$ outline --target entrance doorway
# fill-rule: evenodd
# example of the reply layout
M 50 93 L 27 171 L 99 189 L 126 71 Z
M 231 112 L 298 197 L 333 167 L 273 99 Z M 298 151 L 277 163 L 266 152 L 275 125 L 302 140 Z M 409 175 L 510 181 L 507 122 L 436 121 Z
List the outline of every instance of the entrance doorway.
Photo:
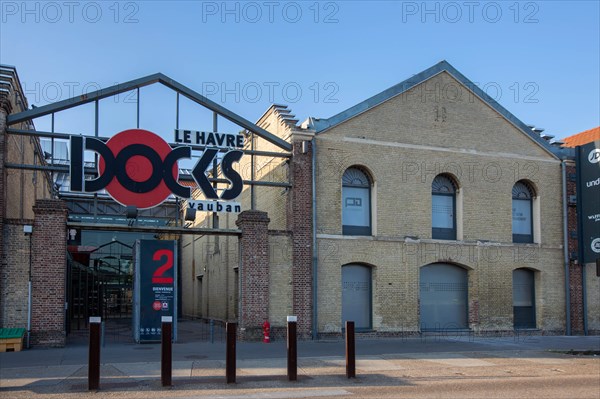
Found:
M 536 328 L 535 294 L 534 277 L 534 273 L 532 270 L 520 268 L 513 271 L 513 306 L 514 328 L 519 329 Z
M 368 330 L 372 328 L 371 308 L 372 308 L 371 268 L 363 265 L 350 264 L 342 267 L 342 326 L 345 326 L 345 321 L 354 321 L 356 330 Z
M 455 265 L 439 263 L 422 266 L 420 273 L 420 309 L 421 331 L 457 330 L 468 328 L 468 299 L 467 285 L 468 279 L 466 270 Z
M 132 258 L 132 247 L 120 241 L 111 241 L 96 247 L 80 247 L 76 250 L 69 251 L 68 262 L 69 285 L 68 290 L 68 319 L 69 331 L 87 329 L 88 317 L 99 316 L 105 321 L 116 319 L 122 319 L 122 324 L 130 329 L 130 320 L 132 312 L 133 265 Z

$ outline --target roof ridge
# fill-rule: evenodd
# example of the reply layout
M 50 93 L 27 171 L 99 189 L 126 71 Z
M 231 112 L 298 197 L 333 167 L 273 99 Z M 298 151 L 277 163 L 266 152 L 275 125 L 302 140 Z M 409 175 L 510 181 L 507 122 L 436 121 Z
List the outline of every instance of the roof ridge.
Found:
M 542 138 L 523 122 L 455 68 L 447 60 L 442 60 L 434 65 L 381 92 L 376 94 L 357 104 L 329 118 L 324 119 L 312 118 L 313 125 L 307 127 L 314 129 L 318 135 L 379 105 L 392 98 L 402 94 L 431 78 L 443 72 L 446 72 L 472 92 L 494 110 L 523 133 L 528 136 L 550 154 L 558 158 L 558 149 L 550 145 L 546 140 Z

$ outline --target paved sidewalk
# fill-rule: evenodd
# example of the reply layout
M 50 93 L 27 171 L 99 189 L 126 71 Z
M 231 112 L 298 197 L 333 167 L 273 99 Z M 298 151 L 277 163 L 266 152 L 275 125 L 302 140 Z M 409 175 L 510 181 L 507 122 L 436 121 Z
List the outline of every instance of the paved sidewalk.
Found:
M 469 367 L 480 368 L 519 361 L 534 364 L 559 364 L 567 359 L 560 351 L 600 351 L 600 337 L 528 336 L 497 338 L 483 338 L 464 336 L 426 336 L 419 338 L 358 339 L 356 343 L 358 375 L 369 375 L 384 382 L 389 374 L 432 365 L 455 368 Z M 87 345 L 80 343 L 57 349 L 33 349 L 10 353 L 0 353 L 0 397 L 30 397 L 34 394 L 46 395 L 87 394 Z M 160 344 L 107 343 L 101 350 L 101 388 L 105 394 L 114 393 L 165 390 L 160 385 Z M 225 384 L 225 343 L 186 342 L 173 344 L 173 386 L 190 388 L 189 394 L 199 385 L 203 389 L 224 389 L 231 386 Z M 349 382 L 345 378 L 344 342 L 339 340 L 298 342 L 298 384 L 307 389 L 313 386 L 319 386 L 319 396 L 345 395 L 338 388 L 346 386 Z M 289 383 L 286 379 L 286 342 L 279 341 L 270 344 L 256 343 L 237 343 L 237 366 L 238 386 L 254 388 L 285 388 Z M 311 397 L 310 392 L 303 392 L 301 397 Z M 597 356 L 589 359 L 599 360 Z M 287 395 L 277 397 L 292 397 Z

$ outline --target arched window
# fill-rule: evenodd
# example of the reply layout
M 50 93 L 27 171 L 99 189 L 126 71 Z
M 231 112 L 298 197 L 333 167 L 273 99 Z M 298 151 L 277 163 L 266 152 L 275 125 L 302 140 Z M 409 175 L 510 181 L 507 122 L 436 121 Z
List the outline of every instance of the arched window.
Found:
M 530 185 L 524 181 L 519 181 L 512 187 L 512 226 L 513 242 L 518 243 L 533 243 L 533 204 L 534 192 Z
M 455 183 L 449 176 L 441 174 L 435 177 L 432 183 L 432 238 L 437 239 L 456 240 L 456 193 L 457 187 Z
M 371 222 L 371 208 L 370 193 L 371 183 L 367 175 L 362 171 L 354 166 L 346 170 L 342 178 L 342 231 L 344 235 L 372 235 Z

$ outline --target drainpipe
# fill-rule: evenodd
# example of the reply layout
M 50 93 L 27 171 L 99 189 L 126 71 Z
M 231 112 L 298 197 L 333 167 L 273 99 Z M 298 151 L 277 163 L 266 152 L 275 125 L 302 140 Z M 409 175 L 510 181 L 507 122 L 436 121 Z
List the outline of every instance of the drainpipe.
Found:
M 581 152 L 577 148 L 576 155 L 576 177 L 577 203 L 577 211 L 578 217 L 577 221 L 578 255 L 578 262 L 581 266 L 582 284 L 582 305 L 583 319 L 584 335 L 588 335 L 587 303 L 586 274 L 586 265 L 583 259 L 584 258 L 583 233 L 583 226 L 581 222 L 582 202 L 582 198 L 581 194 L 583 190 L 582 185 L 582 180 L 580 170 L 581 170 L 580 166 L 582 161 Z
M 24 226 L 25 234 L 29 236 L 29 263 L 28 286 L 28 297 L 27 320 L 27 337 L 26 348 L 30 349 L 31 326 L 32 314 L 32 231 L 31 226 Z
M 571 336 L 571 325 L 570 282 L 569 259 L 568 234 L 568 218 L 567 191 L 566 168 L 566 163 L 564 159 L 561 163 L 562 179 L 563 190 L 562 194 L 563 210 L 563 237 L 565 278 L 566 315 L 566 335 Z
M 27 349 L 30 349 L 31 324 L 32 312 L 32 285 L 31 276 L 28 282 L 28 303 L 27 324 L 27 346 L 26 344 Z
M 238 237 L 238 288 L 239 292 L 238 303 L 238 314 L 236 315 L 238 319 L 238 326 L 240 327 L 240 331 L 244 331 L 246 326 L 245 327 L 244 316 L 243 298 L 244 292 L 243 287 L 244 271 L 242 263 L 242 245 L 241 240 L 242 238 L 240 234 Z
M 588 325 L 587 308 L 588 310 L 587 304 L 587 300 L 586 277 L 586 264 L 582 263 L 582 281 L 583 311 L 583 317 L 584 331 L 584 335 L 587 336 L 588 334 Z
M 317 220 L 316 213 L 317 211 L 316 202 L 316 138 L 314 135 L 311 141 L 312 153 L 312 230 L 313 228 L 312 236 L 313 258 L 312 256 L 313 268 L 313 318 L 313 323 L 312 340 L 318 340 L 318 295 L 317 291 L 318 287 L 318 267 L 317 234 L 316 235 L 317 229 L 316 224 Z

